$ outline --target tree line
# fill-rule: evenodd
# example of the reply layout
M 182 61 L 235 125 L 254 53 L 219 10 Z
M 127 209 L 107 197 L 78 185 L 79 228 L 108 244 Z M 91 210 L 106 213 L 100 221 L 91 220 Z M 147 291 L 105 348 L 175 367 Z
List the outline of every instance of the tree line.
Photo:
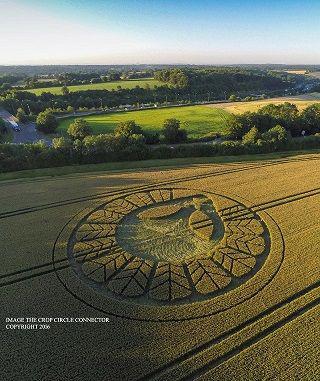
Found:
M 227 122 L 227 128 L 229 139 L 242 139 L 244 135 L 248 133 L 252 128 L 256 128 L 259 133 L 262 134 L 268 130 L 278 125 L 282 126 L 291 136 L 296 137 L 307 135 L 312 135 L 320 133 L 320 104 L 312 104 L 300 111 L 296 105 L 288 102 L 276 105 L 274 104 L 269 104 L 260 108 L 257 112 L 248 112 L 238 115 L 233 115 Z
M 65 112 L 71 107 L 75 110 L 85 110 L 117 107 L 124 105 L 138 106 L 142 104 L 148 104 L 189 103 L 227 99 L 231 96 L 247 97 L 255 93 L 277 96 L 283 95 L 288 88 L 293 88 L 303 81 L 302 76 L 294 76 L 287 73 L 277 73 L 258 70 L 251 70 L 231 68 L 220 68 L 215 69 L 168 69 L 156 71 L 154 77 L 164 84 L 153 88 L 147 85 L 144 89 L 138 86 L 132 89 L 121 88 L 121 80 L 114 90 L 90 90 L 74 92 L 70 92 L 67 86 L 62 86 L 63 94 L 55 95 L 48 92 L 38 96 L 28 91 L 5 90 L 0 93 L 0 106 L 15 114 L 18 108 L 23 108 L 26 113 L 38 114 L 48 108 L 53 109 L 57 112 Z
M 197 90 L 213 92 L 229 92 L 236 91 L 241 92 L 245 91 L 276 90 L 291 88 L 306 81 L 306 78 L 288 73 L 254 69 L 232 68 L 216 67 L 218 68 L 188 69 L 165 69 L 154 73 L 154 78 L 171 86 L 183 89 L 197 91 Z
M 290 130 L 280 125 L 259 129 L 255 126 L 248 128 L 244 134 L 235 139 L 231 140 L 230 129 L 223 140 L 216 142 L 210 142 L 206 144 L 159 145 L 153 146 L 148 143 L 148 134 L 133 121 L 124 122 L 119 124 L 113 134 L 92 135 L 92 131 L 86 121 L 78 119 L 69 125 L 68 136 L 53 139 L 52 146 L 48 146 L 42 141 L 32 144 L 0 144 L 0 171 L 4 172 L 18 170 L 35 168 L 54 167 L 76 164 L 96 163 L 122 161 L 188 157 L 215 156 L 250 154 L 268 153 L 272 152 L 320 148 L 320 133 L 318 132 L 313 135 L 301 137 L 292 137 Z M 181 128 L 178 120 L 170 119 L 164 123 L 162 133 L 166 143 L 177 141 L 183 142 L 187 137 Z

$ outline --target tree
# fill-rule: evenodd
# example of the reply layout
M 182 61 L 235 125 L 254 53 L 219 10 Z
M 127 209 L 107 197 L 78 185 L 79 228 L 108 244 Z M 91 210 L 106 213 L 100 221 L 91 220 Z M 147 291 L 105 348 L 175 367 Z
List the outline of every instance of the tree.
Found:
M 118 73 L 110 73 L 109 76 L 110 81 L 116 81 L 121 79 L 120 74 Z
M 23 123 L 27 122 L 28 119 L 26 114 L 24 110 L 22 108 L 18 108 L 16 115 L 17 120 L 21 123 Z
M 85 154 L 89 157 L 97 156 L 106 154 L 107 153 L 112 152 L 115 147 L 114 140 L 114 136 L 111 134 L 101 134 L 99 135 L 92 135 L 86 136 L 83 140 L 83 146 Z
M 183 142 L 187 140 L 187 132 L 184 130 L 180 128 L 180 121 L 176 119 L 172 118 L 173 119 L 168 119 L 164 121 L 162 133 L 164 136 L 166 142 L 171 144 Z
M 57 137 L 59 138 L 54 138 L 52 141 L 52 147 L 55 149 L 64 150 L 68 150 L 72 148 L 72 142 L 70 139 L 63 137 Z
M 69 105 L 67 108 L 67 112 L 70 113 L 74 113 L 75 109 L 74 111 L 74 107 Z
M 248 129 L 248 126 L 244 124 L 242 120 L 241 121 L 241 116 L 237 116 L 233 115 L 231 117 L 227 119 L 226 126 L 226 131 L 225 135 L 230 139 L 236 139 L 236 140 L 240 139 L 249 131 L 250 127 Z
M 56 128 L 58 127 L 58 123 L 56 118 L 50 109 L 48 109 L 38 114 L 36 121 L 36 126 L 38 130 L 43 132 L 46 133 L 51 133 L 55 132 Z
M 261 137 L 259 132 L 257 128 L 255 127 L 253 127 L 243 136 L 242 141 L 245 144 L 255 144 Z
M 134 135 L 142 135 L 143 133 L 141 127 L 136 124 L 135 121 L 131 120 L 127 120 L 129 121 L 120 122 L 116 127 L 114 133 L 115 136 L 124 136 L 128 137 Z
M 176 87 L 182 89 L 188 87 L 190 83 L 189 82 L 189 78 L 188 76 L 183 70 L 179 69 L 173 69 L 169 70 L 165 69 L 160 71 L 155 72 L 154 77 L 156 79 L 163 82 L 166 82 L 174 87 Z
M 123 153 L 122 157 L 127 159 L 130 158 L 133 160 L 138 160 L 145 159 L 147 158 L 149 154 L 149 150 L 145 143 L 145 139 L 143 135 L 139 134 L 132 134 L 127 140 L 127 142 L 126 147 L 123 147 Z
M 320 105 L 318 104 L 314 104 L 309 106 L 301 112 L 301 118 L 303 129 L 308 132 L 306 133 L 313 134 L 320 132 Z
M 61 89 L 61 91 L 64 96 L 69 95 L 70 92 L 67 86 L 63 86 Z
M 267 115 L 275 120 L 275 124 L 273 125 L 279 124 L 286 128 L 291 130 L 298 123 L 299 111 L 296 105 L 287 102 L 277 105 L 273 104 L 269 104 L 263 107 L 258 110 L 259 113 Z
M 277 124 L 275 119 L 271 116 L 267 114 L 263 114 L 258 112 L 246 112 L 242 114 L 237 116 L 237 118 L 241 124 L 247 128 L 247 131 L 256 126 L 259 132 L 264 132 L 273 127 Z
M 270 129 L 265 133 L 262 136 L 262 138 L 266 141 L 274 143 L 278 142 L 282 143 L 287 141 L 288 139 L 288 134 L 285 128 L 279 125 L 276 125 L 276 126 Z
M 236 102 L 237 100 L 237 99 L 236 95 L 232 94 L 232 96 L 231 94 L 228 100 L 231 102 Z
M 92 134 L 92 130 L 87 121 L 83 119 L 77 119 L 72 123 L 70 124 L 67 131 L 70 137 L 75 140 L 82 140 L 87 136 Z

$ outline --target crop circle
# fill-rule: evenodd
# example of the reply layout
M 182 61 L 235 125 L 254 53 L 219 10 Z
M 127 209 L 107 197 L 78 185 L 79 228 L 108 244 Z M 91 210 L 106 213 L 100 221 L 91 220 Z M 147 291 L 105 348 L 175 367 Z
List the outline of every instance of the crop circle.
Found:
M 138 305 L 140 311 L 149 311 L 149 315 L 160 308 L 174 314 L 188 306 L 220 300 L 228 294 L 235 303 L 240 299 L 235 297 L 237 290 L 243 290 L 237 297 L 244 298 L 257 291 L 257 284 L 263 288 L 265 282 L 269 281 L 277 269 L 282 257 L 277 249 L 277 261 L 271 260 L 270 271 L 263 271 L 263 278 L 257 283 L 251 281 L 258 276 L 270 255 L 271 243 L 269 226 L 263 218 L 242 203 L 223 195 L 195 190 L 176 188 L 161 188 L 129 193 L 107 201 L 85 214 L 66 229 L 69 235 L 63 251 L 59 250 L 60 255 L 66 256 L 70 266 L 67 276 L 59 277 L 70 291 L 82 299 L 80 288 L 87 295 L 92 293 L 92 301 L 105 311 L 105 304 L 113 305 L 127 316 L 126 310 Z

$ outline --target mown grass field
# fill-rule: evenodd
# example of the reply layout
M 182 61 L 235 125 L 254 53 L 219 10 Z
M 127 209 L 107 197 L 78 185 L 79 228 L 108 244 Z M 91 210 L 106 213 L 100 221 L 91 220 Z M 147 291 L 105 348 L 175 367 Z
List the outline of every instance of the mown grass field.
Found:
M 137 380 L 231 380 L 260 381 L 264 379 L 287 380 L 316 380 L 320 373 L 319 348 L 320 259 L 319 254 L 320 203 L 319 153 L 286 157 L 265 156 L 260 161 L 234 161 L 215 163 L 197 163 L 173 167 L 146 168 L 116 171 L 102 170 L 97 172 L 1 181 L 0 188 L 1 270 L 0 274 L 2 321 L 7 317 L 109 317 L 109 323 L 51 323 L 48 330 L 4 330 L 1 351 L 3 379 L 60 379 L 130 381 Z M 195 299 L 185 299 L 183 278 L 177 257 L 169 278 L 163 277 L 169 270 L 162 267 L 160 273 L 148 273 L 148 266 L 137 265 L 139 253 L 130 253 L 137 258 L 118 259 L 122 265 L 116 274 L 107 259 L 114 255 L 107 243 L 112 234 L 110 223 L 125 227 L 124 213 L 138 214 L 155 206 L 168 205 L 189 192 L 206 195 L 214 200 L 216 208 L 227 227 L 225 234 L 229 246 L 224 248 L 225 260 L 216 259 L 219 270 L 210 262 L 211 254 L 202 259 L 195 254 L 194 260 L 202 265 L 192 272 L 196 265 L 186 262 L 184 268 L 190 268 L 189 282 L 202 282 L 202 294 Z M 76 240 L 84 252 L 78 251 L 78 263 L 82 266 L 93 266 L 80 277 L 66 253 L 70 253 Z M 107 285 L 112 281 L 113 291 L 107 294 L 85 277 L 98 277 L 101 266 L 111 278 L 100 278 Z M 163 298 L 158 303 L 148 297 L 148 289 L 159 279 L 158 285 L 170 285 L 171 292 L 168 299 L 164 289 L 154 288 L 152 295 Z M 178 234 L 176 230 L 164 230 L 169 264 L 172 234 Z M 235 284 L 226 285 L 221 277 L 235 278 Z M 137 297 L 138 287 L 145 287 L 146 293 Z M 212 276 L 221 289 L 213 290 Z M 121 288 L 115 287 L 115 281 L 123 283 Z M 180 207 L 190 207 L 184 201 Z
M 161 84 L 160 82 L 152 78 L 147 79 L 127 80 L 108 82 L 102 83 L 88 84 L 68 86 L 68 89 L 72 92 L 91 90 L 113 90 L 111 89 L 117 90 L 117 87 L 120 86 L 124 89 L 131 89 L 139 86 L 145 88 L 148 84 L 151 88 L 156 85 L 160 86 Z M 61 90 L 62 86 L 58 86 L 56 87 L 48 87 L 32 89 L 25 90 L 35 94 L 40 95 L 45 92 L 51 93 L 57 95 L 62 94 Z
M 202 105 L 198 106 L 172 107 L 168 108 L 114 113 L 88 116 L 83 118 L 88 121 L 95 134 L 109 133 L 113 132 L 118 123 L 128 120 L 133 120 L 146 131 L 155 132 L 159 132 L 163 127 L 163 123 L 166 119 L 173 118 L 180 119 L 182 128 L 186 129 L 190 138 L 198 138 L 216 132 L 221 132 L 224 128 L 226 120 L 230 115 L 222 109 L 212 109 Z M 68 118 L 61 121 L 58 128 L 58 132 L 65 133 L 68 127 L 74 118 Z
M 93 115 L 84 117 L 89 123 L 93 130 L 94 134 L 112 133 L 119 122 L 130 120 L 135 120 L 144 130 L 154 132 L 159 132 L 163 125 L 164 120 L 170 118 L 178 118 L 182 123 L 182 127 L 186 129 L 190 138 L 198 138 L 215 133 L 223 133 L 225 129 L 226 121 L 230 114 L 239 114 L 248 111 L 256 111 L 261 107 L 271 103 L 274 104 L 281 104 L 285 102 L 290 102 L 295 104 L 301 110 L 314 103 L 320 103 L 320 93 L 310 93 L 304 95 L 276 98 L 247 102 L 230 102 L 214 104 L 165 108 L 161 109 L 156 109 L 113 113 Z M 64 134 L 74 119 L 72 118 L 61 119 L 58 129 L 59 133 Z

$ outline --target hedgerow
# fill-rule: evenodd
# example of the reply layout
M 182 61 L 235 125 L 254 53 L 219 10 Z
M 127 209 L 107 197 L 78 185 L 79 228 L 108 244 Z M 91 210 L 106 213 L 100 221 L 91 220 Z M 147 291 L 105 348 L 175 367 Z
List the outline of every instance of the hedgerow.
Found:
M 21 144 L 17 145 L 8 143 L 0 144 L 0 172 L 6 172 L 27 169 L 54 167 L 76 164 L 96 163 L 153 159 L 162 159 L 192 157 L 202 157 L 269 153 L 280 151 L 290 151 L 320 148 L 320 135 L 315 135 L 302 138 L 295 138 L 287 139 L 283 141 L 275 139 L 268 140 L 260 139 L 255 143 L 245 143 L 241 141 L 224 141 L 220 143 L 200 144 L 191 144 L 171 146 L 163 145 L 153 148 L 146 145 L 141 135 L 134 135 L 130 138 L 116 137 L 108 135 L 99 135 L 97 136 L 88 136 L 83 141 L 77 140 L 68 144 L 60 144 L 56 141 L 54 145 L 50 147 L 46 146 L 42 141 L 32 144 Z

